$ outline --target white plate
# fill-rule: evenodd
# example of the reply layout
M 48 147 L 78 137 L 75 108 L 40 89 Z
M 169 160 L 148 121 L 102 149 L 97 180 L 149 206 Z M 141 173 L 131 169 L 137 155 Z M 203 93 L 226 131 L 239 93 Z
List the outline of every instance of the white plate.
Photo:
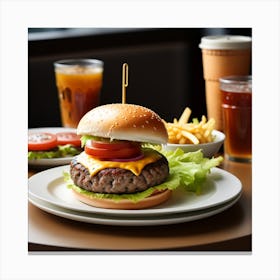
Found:
M 174 191 L 171 198 L 166 202 L 158 206 L 152 208 L 139 210 L 128 210 L 106 209 L 98 208 L 89 206 L 77 200 L 73 195 L 71 190 L 67 188 L 63 178 L 63 171 L 69 172 L 69 166 L 61 166 L 40 172 L 29 178 L 29 193 L 34 197 L 57 206 L 72 210 L 105 215 L 130 216 L 136 217 L 138 216 L 161 215 L 165 215 L 184 212 L 195 211 L 210 208 L 229 201 L 238 196 L 242 190 L 242 185 L 239 179 L 227 171 L 217 168 L 213 168 L 204 184 L 202 194 L 198 195 L 186 191 L 182 188 L 179 188 Z
M 149 226 L 162 225 L 175 224 L 179 223 L 188 222 L 201 219 L 215 215 L 224 211 L 236 203 L 240 199 L 241 194 L 228 202 L 215 207 L 212 207 L 206 210 L 203 210 L 185 213 L 178 213 L 169 215 L 152 217 L 148 216 L 140 217 L 129 217 L 125 216 L 121 217 L 114 216 L 100 215 L 91 213 L 74 211 L 60 207 L 36 198 L 29 194 L 29 200 L 32 204 L 48 213 L 54 214 L 54 215 L 72 220 L 89 223 L 100 224 L 104 225 L 125 226 Z
M 28 160 L 28 164 L 33 166 L 50 167 L 58 166 L 63 165 L 69 164 L 73 158 L 74 157 L 65 157 L 61 158 L 43 159 L 38 159 Z M 34 128 L 28 129 L 28 132 L 47 132 L 51 133 L 68 132 L 72 132 L 76 133 L 76 129 L 72 128 L 56 127 L 45 127 L 41 128 Z

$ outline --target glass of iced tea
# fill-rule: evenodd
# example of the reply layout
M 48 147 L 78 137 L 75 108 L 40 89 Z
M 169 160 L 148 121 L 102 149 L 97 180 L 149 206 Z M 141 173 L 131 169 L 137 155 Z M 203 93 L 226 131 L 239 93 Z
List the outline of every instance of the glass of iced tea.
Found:
M 66 60 L 61 60 L 54 63 L 56 81 L 56 85 L 58 90 L 58 95 L 60 106 L 61 117 L 62 125 L 65 127 L 71 127 L 76 128 L 80 120 L 84 114 L 93 108 L 99 105 L 100 95 L 102 85 L 103 71 L 103 62 L 96 59 L 70 59 Z
M 229 76 L 220 78 L 221 99 L 223 127 L 226 138 L 224 144 L 224 148 L 225 156 L 231 160 L 243 162 L 251 162 L 252 154 L 252 80 L 251 76 Z

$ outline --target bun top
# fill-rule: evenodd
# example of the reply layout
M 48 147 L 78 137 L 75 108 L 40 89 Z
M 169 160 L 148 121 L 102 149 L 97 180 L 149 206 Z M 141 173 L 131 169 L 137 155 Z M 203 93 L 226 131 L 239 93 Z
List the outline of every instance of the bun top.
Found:
M 113 139 L 134 141 L 154 143 L 166 143 L 168 139 L 168 135 L 163 121 L 156 113 L 149 109 L 139 105 L 115 103 L 116 104 L 109 104 L 100 106 L 93 109 L 85 114 L 80 121 L 77 128 L 77 135 L 89 135 Z

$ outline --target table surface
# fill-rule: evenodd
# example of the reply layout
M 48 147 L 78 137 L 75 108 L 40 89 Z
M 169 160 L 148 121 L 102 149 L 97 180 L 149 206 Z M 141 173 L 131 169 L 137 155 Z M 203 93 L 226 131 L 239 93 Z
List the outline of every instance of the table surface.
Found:
M 148 226 L 115 226 L 91 224 L 70 220 L 49 214 L 29 203 L 28 208 L 29 220 L 29 230 L 28 234 L 29 242 L 29 251 L 88 251 L 168 251 L 242 251 L 247 252 L 251 251 L 252 221 L 252 165 L 249 163 L 238 163 L 229 161 L 225 159 L 221 167 L 238 177 L 241 181 L 243 186 L 242 196 L 232 207 L 218 214 L 204 219 L 172 225 Z M 29 170 L 29 177 L 37 172 L 33 170 Z

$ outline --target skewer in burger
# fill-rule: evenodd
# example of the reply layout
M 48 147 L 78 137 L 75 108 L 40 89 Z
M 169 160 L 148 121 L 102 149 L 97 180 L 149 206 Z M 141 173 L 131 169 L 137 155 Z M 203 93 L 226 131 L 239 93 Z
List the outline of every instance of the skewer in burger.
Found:
M 117 209 L 138 209 L 151 207 L 162 203 L 169 199 L 172 191 L 164 187 L 164 183 L 167 179 L 169 175 L 169 168 L 167 159 L 160 153 L 153 149 L 143 148 L 141 144 L 146 143 L 162 144 L 168 141 L 168 135 L 163 121 L 156 113 L 149 109 L 138 105 L 117 103 L 104 105 L 97 107 L 85 114 L 78 124 L 77 130 L 77 134 L 81 136 L 82 145 L 84 145 L 84 152 L 73 159 L 70 165 L 70 176 L 73 183 L 72 189 L 78 200 L 95 207 Z

